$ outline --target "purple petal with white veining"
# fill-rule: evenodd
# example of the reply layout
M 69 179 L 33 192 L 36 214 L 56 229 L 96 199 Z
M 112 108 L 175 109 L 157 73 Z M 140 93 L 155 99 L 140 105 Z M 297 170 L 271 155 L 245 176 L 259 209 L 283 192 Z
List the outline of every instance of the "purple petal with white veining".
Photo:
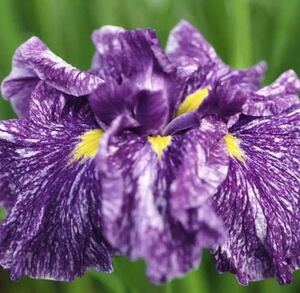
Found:
M 95 63 L 93 71 L 101 76 L 106 80 L 113 78 L 119 83 L 129 80 L 133 84 L 141 91 L 154 92 L 160 92 L 162 104 L 168 102 L 169 108 L 169 117 L 173 114 L 174 106 L 177 101 L 181 85 L 176 79 L 177 78 L 175 66 L 171 63 L 161 47 L 155 32 L 149 29 L 142 30 L 138 29 L 134 31 L 127 31 L 119 28 L 105 27 L 93 33 L 94 42 L 98 51 L 94 60 L 102 60 Z
M 119 81 L 121 81 L 123 76 L 127 77 L 127 78 L 134 75 L 137 79 L 140 75 L 150 74 L 155 71 L 165 73 L 169 73 L 175 70 L 174 66 L 170 62 L 160 46 L 160 43 L 154 31 L 150 29 L 139 29 L 132 31 L 128 31 L 119 27 L 105 26 L 93 33 L 93 40 L 97 50 L 93 65 L 95 72 L 99 71 L 103 78 L 114 78 Z
M 200 67 L 204 66 L 210 63 L 213 65 L 221 65 L 221 61 L 213 48 L 198 31 L 198 30 L 185 20 L 182 20 L 176 25 L 170 33 L 166 49 L 167 54 L 173 63 L 187 71 L 191 73 L 195 71 Z
M 119 128 L 122 124 L 122 118 L 118 117 L 103 139 L 100 148 L 98 165 L 101 171 L 103 194 L 103 220 L 105 235 L 111 244 L 131 259 L 144 258 L 147 264 L 147 274 L 152 281 L 159 283 L 182 275 L 199 265 L 203 247 L 214 247 L 224 239 L 224 231 L 221 223 L 214 214 L 210 201 L 206 193 L 198 195 L 203 198 L 193 205 L 193 209 L 190 216 L 194 219 L 193 226 L 184 226 L 172 212 L 170 204 L 177 209 L 176 202 L 179 196 L 178 186 L 174 185 L 174 195 L 171 186 L 176 183 L 177 174 L 188 176 L 182 168 L 191 168 L 192 176 L 198 176 L 196 165 L 198 156 L 204 155 L 204 151 L 201 147 L 202 141 L 196 141 L 197 135 L 178 135 L 173 137 L 169 146 L 164 151 L 160 159 L 144 136 L 138 136 L 130 132 L 120 132 Z M 210 191 L 212 196 L 215 191 L 214 183 L 203 180 L 200 185 L 192 185 L 193 192 Z M 183 163 L 187 155 L 190 159 L 184 166 Z M 197 166 L 200 170 L 202 166 Z M 192 192 L 188 188 L 187 192 Z M 207 214 L 211 215 L 207 219 Z M 180 174 L 178 170 L 182 170 Z
M 270 277 L 276 277 L 282 285 L 292 281 L 292 272 L 299 267 L 300 219 L 300 207 L 299 203 L 300 195 L 300 110 L 299 106 L 295 106 L 280 114 L 265 118 L 247 119 L 235 125 L 231 130 L 232 134 L 240 140 L 240 147 L 243 153 L 244 162 L 231 157 L 228 176 L 214 197 L 214 204 L 218 214 L 223 220 L 228 232 L 228 241 L 215 252 L 218 271 L 230 271 L 236 274 L 240 283 L 246 284 L 250 281 L 259 280 Z
M 193 232 L 197 232 L 202 227 L 207 226 L 207 231 L 212 231 L 212 245 L 216 244 L 217 235 L 219 232 L 217 228 L 222 226 L 222 224 L 207 202 L 211 202 L 212 196 L 217 192 L 218 188 L 226 177 L 228 169 L 228 160 L 225 146 L 220 141 L 226 132 L 226 127 L 224 123 L 211 118 L 209 119 L 203 119 L 199 127 L 191 130 L 186 134 L 184 139 L 181 144 L 181 151 L 184 155 L 182 164 L 178 171 L 177 178 L 171 187 L 172 192 L 170 201 L 171 213 L 174 218 L 178 219 L 187 230 Z M 208 245 L 209 241 L 209 233 L 200 235 L 199 242 Z M 209 214 L 210 221 L 205 220 Z M 203 236 L 207 242 L 203 241 Z
M 266 70 L 266 62 L 261 62 L 251 68 L 243 69 L 232 69 L 221 60 L 214 49 L 199 32 L 199 31 L 188 22 L 184 20 L 179 22 L 175 28 L 171 31 L 166 49 L 167 54 L 171 61 L 176 65 L 183 76 L 188 76 L 198 71 L 208 68 L 213 72 L 213 78 L 219 78 L 223 76 L 228 77 L 239 82 L 239 84 L 242 79 L 245 86 L 252 88 L 258 88 Z
M 288 70 L 278 77 L 276 81 L 270 85 L 263 88 L 254 93 L 250 93 L 248 98 L 248 102 L 244 105 L 243 109 L 243 113 L 247 115 L 258 116 L 266 116 L 274 114 L 278 114 L 283 111 L 287 109 L 292 105 L 300 103 L 299 99 L 298 94 L 300 90 L 300 81 L 296 73 L 292 70 Z
M 31 119 L 8 120 L 0 123 L 0 135 L 1 179 L 5 178 L 9 185 L 10 195 L 15 198 L 15 204 L 10 208 L 7 218 L 0 224 L 0 264 L 10 271 L 12 279 L 16 280 L 25 275 L 35 278 L 51 279 L 69 281 L 81 275 L 88 269 L 111 272 L 112 268 L 111 258 L 113 251 L 102 236 L 101 216 L 101 187 L 98 176 L 95 170 L 95 161 L 90 159 L 83 163 L 77 162 L 71 162 L 73 152 L 80 140 L 80 135 L 98 127 L 86 102 L 80 98 L 65 98 L 57 91 L 46 86 L 42 82 L 35 91 L 31 109 Z
M 97 51 L 94 56 L 92 64 L 92 70 L 104 79 L 113 78 L 119 81 L 121 77 L 123 72 L 122 66 L 122 54 L 123 48 L 120 36 L 120 33 L 126 30 L 122 28 L 117 26 L 110 26 L 108 25 L 94 31 L 92 35 L 92 39 Z
M 28 114 L 28 110 L 31 94 L 38 82 L 42 80 L 57 89 L 65 93 L 76 96 L 80 96 L 88 94 L 100 84 L 104 81 L 95 75 L 83 72 L 67 63 L 50 51 L 43 42 L 36 37 L 32 37 L 17 49 L 13 59 L 13 67 L 11 72 L 7 78 L 2 82 L 1 90 L 4 98 L 11 99 L 15 110 L 18 115 L 24 117 Z
M 162 50 L 155 33 L 151 29 L 145 30 L 126 31 L 104 27 L 98 31 L 94 32 L 93 38 L 98 50 L 98 58 L 102 66 L 98 69 L 94 67 L 94 72 L 100 71 L 104 70 L 103 77 L 107 80 L 105 84 L 101 85 L 93 93 L 90 98 L 92 107 L 97 118 L 107 124 L 119 115 L 126 115 L 130 112 L 133 117 L 140 123 L 140 130 L 145 133 L 152 134 L 157 133 L 165 127 L 168 121 L 175 111 L 174 107 L 178 100 L 181 93 L 182 83 L 178 82 L 174 67 L 170 62 Z

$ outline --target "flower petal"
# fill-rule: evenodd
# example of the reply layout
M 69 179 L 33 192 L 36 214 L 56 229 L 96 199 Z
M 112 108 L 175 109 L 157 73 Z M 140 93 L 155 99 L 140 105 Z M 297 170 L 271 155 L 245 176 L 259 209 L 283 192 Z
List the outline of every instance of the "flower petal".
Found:
M 228 241 L 216 251 L 217 268 L 220 272 L 229 271 L 236 273 L 240 283 L 246 284 L 250 281 L 276 276 L 282 285 L 291 281 L 293 270 L 299 267 L 300 219 L 300 211 L 299 207 L 300 193 L 300 107 L 296 106 L 278 115 L 267 118 L 245 119 L 235 126 L 232 130 L 231 139 L 227 141 L 229 152 L 231 156 L 228 176 L 214 197 L 215 206 L 219 216 L 223 219 L 228 232 Z
M 202 78 L 200 79 L 202 84 L 201 87 L 206 86 L 212 82 L 212 78 L 217 79 L 224 76 L 224 78 L 229 78 L 243 84 L 244 87 L 253 88 L 258 88 L 267 68 L 265 62 L 261 62 L 251 68 L 243 69 L 232 69 L 221 60 L 214 49 L 199 32 L 199 31 L 188 22 L 183 20 L 171 31 L 166 50 L 168 56 L 173 63 L 178 66 L 184 76 L 188 76 L 197 72 L 198 71 L 202 72 L 204 70 L 206 78 L 206 84 L 203 84 Z M 207 68 L 214 73 L 207 76 Z M 197 82 L 197 76 L 195 79 Z
M 3 81 L 1 90 L 4 98 L 11 99 L 15 110 L 18 115 L 25 117 L 28 112 L 28 107 L 31 94 L 37 83 L 41 80 L 45 81 L 50 85 L 59 90 L 65 93 L 76 96 L 80 96 L 88 94 L 100 84 L 104 81 L 98 77 L 73 67 L 64 61 L 49 50 L 43 42 L 36 37 L 32 37 L 17 49 L 13 59 L 13 67 L 9 76 Z
M 129 111 L 140 123 L 140 128 L 148 133 L 156 133 L 163 129 L 173 114 L 175 105 L 180 97 L 182 83 L 176 82 L 177 76 L 175 73 L 175 69 L 161 49 L 159 42 L 155 34 L 152 30 L 146 30 L 124 31 L 105 27 L 94 33 L 93 37 L 97 47 L 99 56 L 95 59 L 101 60 L 101 67 L 93 70 L 104 77 L 107 83 L 99 86 L 97 90 L 93 93 L 90 99 L 92 107 L 96 116 L 106 124 L 119 115 L 128 115 Z M 102 43 L 108 39 L 108 44 Z M 117 106 L 113 101 L 119 101 Z
M 162 99 L 162 92 L 160 91 L 140 90 L 128 80 L 127 80 L 120 84 L 113 80 L 107 80 L 105 84 L 100 85 L 89 97 L 90 104 L 93 111 L 99 122 L 99 124 L 106 128 L 112 123 L 112 121 L 120 115 L 125 115 L 130 116 L 136 121 L 134 125 L 129 125 L 130 128 L 135 127 L 137 131 L 142 133 L 153 134 L 160 132 L 160 129 L 166 124 L 169 113 L 169 107 L 167 99 Z
M 176 203 L 181 200 L 179 186 L 175 184 L 173 196 L 173 189 L 177 176 L 198 176 L 197 172 L 202 167 L 197 165 L 197 158 L 201 158 L 198 164 L 202 163 L 206 153 L 202 147 L 203 140 L 198 141 L 198 134 L 188 135 L 145 137 L 136 135 L 130 132 L 120 133 L 118 128 L 123 125 L 120 116 L 113 124 L 111 128 L 103 138 L 100 149 L 98 166 L 101 170 L 103 193 L 103 220 L 105 235 L 113 246 L 131 259 L 144 258 L 147 263 L 147 274 L 152 281 L 159 283 L 182 275 L 199 265 L 203 247 L 214 247 L 223 240 L 224 236 L 223 226 L 214 214 L 213 210 L 210 205 L 209 192 L 216 192 L 215 182 L 210 182 L 211 177 L 199 181 L 200 185 L 185 186 L 186 193 L 199 191 L 198 196 L 202 199 L 193 205 L 191 216 L 194 220 L 192 227 L 182 223 L 172 211 L 171 205 L 176 212 L 180 208 Z M 178 174 L 181 165 L 185 168 L 191 168 L 189 175 L 184 170 Z M 209 160 L 207 168 L 213 174 L 213 162 Z M 191 159 L 184 165 L 186 155 Z M 185 194 L 188 198 L 191 194 Z
M 207 65 L 208 63 L 215 64 L 221 64 L 221 61 L 213 48 L 205 39 L 199 32 L 199 31 L 188 22 L 183 20 L 176 25 L 170 33 L 166 48 L 167 54 L 172 61 L 178 66 L 183 67 L 186 71 L 190 72 L 194 72 L 200 67 Z
M 185 227 L 192 225 L 193 220 L 189 218 L 193 215 L 192 209 L 197 210 L 197 208 L 202 206 L 205 202 L 210 200 L 226 177 L 228 170 L 228 161 L 226 149 L 220 139 L 226 132 L 225 124 L 212 118 L 202 120 L 199 128 L 190 130 L 181 144 L 182 153 L 186 154 L 177 175 L 177 179 L 172 186 L 171 208 L 173 217 L 181 221 Z M 214 213 L 211 211 L 211 223 L 214 223 Z M 202 215 L 207 216 L 207 214 Z
M 300 81 L 296 73 L 292 70 L 288 70 L 278 77 L 278 78 L 274 83 L 259 90 L 255 93 L 249 94 L 248 102 L 244 105 L 243 109 L 243 113 L 247 115 L 258 116 L 266 116 L 274 114 L 278 114 L 283 111 L 287 109 L 292 105 L 300 103 L 299 99 L 298 94 L 300 90 Z
M 101 75 L 104 79 L 109 78 L 113 78 L 119 81 L 121 80 L 123 76 L 128 77 L 133 75 L 140 76 L 147 74 L 151 74 L 152 71 L 159 71 L 169 73 L 175 70 L 174 66 L 170 62 L 161 48 L 160 43 L 154 31 L 147 29 L 143 30 L 139 29 L 132 31 L 123 30 L 123 28 L 111 26 L 104 26 L 101 29 L 94 31 L 92 38 L 97 50 L 93 63 L 93 69 Z
M 97 127 L 86 102 L 77 98 L 70 104 L 59 92 L 40 83 L 34 94 L 31 119 L 8 120 L 0 123 L 0 137 L 1 177 L 5 177 L 10 189 L 11 194 L 16 200 L 7 217 L 0 225 L 0 264 L 10 271 L 12 279 L 16 280 L 25 275 L 35 278 L 51 279 L 69 281 L 82 274 L 88 269 L 96 269 L 102 271 L 112 271 L 111 258 L 112 250 L 103 237 L 101 231 L 101 189 L 95 168 L 95 161 L 91 159 L 73 162 L 72 155 L 78 145 L 83 134 Z M 56 101 L 61 101 L 58 106 Z
M 117 26 L 111 26 L 107 25 L 109 26 L 104 26 L 98 30 L 94 31 L 92 35 L 92 39 L 97 51 L 94 56 L 92 64 L 92 69 L 100 75 L 103 79 L 112 78 L 119 80 L 123 72 L 122 66 L 122 52 L 123 50 L 120 35 L 120 33 L 125 32 L 125 29 Z

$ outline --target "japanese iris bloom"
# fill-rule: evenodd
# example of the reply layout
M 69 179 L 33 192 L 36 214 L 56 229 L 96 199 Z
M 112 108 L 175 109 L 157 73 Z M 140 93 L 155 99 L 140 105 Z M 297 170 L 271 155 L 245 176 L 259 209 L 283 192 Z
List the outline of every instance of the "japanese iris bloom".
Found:
M 299 220 L 299 163 L 300 109 L 297 94 L 300 87 L 298 78 L 293 71 L 287 71 L 270 86 L 259 88 L 266 67 L 263 62 L 249 69 L 237 70 L 230 68 L 220 60 L 213 49 L 191 25 L 184 21 L 172 30 L 165 53 L 161 48 L 154 32 L 150 30 L 127 31 L 121 28 L 106 26 L 93 33 L 93 40 L 97 49 L 90 72 L 82 72 L 57 57 L 37 38 L 30 39 L 16 51 L 12 72 L 2 83 L 2 94 L 11 101 L 20 118 L 1 122 L 0 127 L 1 200 L 9 214 L 0 227 L 0 264 L 11 272 L 12 278 L 17 279 L 23 275 L 61 280 L 72 280 L 90 267 L 103 271 L 111 271 L 111 257 L 117 252 L 134 259 L 143 258 L 147 261 L 147 272 L 150 279 L 158 283 L 182 275 L 199 265 L 203 248 L 214 250 L 218 270 L 235 272 L 241 284 L 275 275 L 281 283 L 290 282 L 292 273 L 298 266 Z

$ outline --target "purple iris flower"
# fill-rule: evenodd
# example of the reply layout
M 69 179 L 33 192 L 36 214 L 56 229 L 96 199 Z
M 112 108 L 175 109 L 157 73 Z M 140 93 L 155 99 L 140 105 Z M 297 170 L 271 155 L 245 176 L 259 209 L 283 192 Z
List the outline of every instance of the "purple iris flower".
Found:
M 260 84 L 266 68 L 264 61 L 249 69 L 235 70 L 224 64 L 210 45 L 189 23 L 182 21 L 172 30 L 165 53 L 161 47 L 155 33 L 150 29 L 129 31 L 116 27 L 106 26 L 93 33 L 93 40 L 97 49 L 90 72 L 82 72 L 57 57 L 37 38 L 32 38 L 17 49 L 13 63 L 13 69 L 2 85 L 3 97 L 10 99 L 19 119 L 0 122 L 0 200 L 9 213 L 0 227 L 0 264 L 10 271 L 13 279 L 26 275 L 37 278 L 49 278 L 59 280 L 72 280 L 90 268 L 108 272 L 112 270 L 111 257 L 118 252 L 132 259 L 146 259 L 148 278 L 158 283 L 180 276 L 199 265 L 203 248 L 209 248 L 214 252 L 218 270 L 235 272 L 241 284 L 273 276 L 283 283 L 291 282 L 292 272 L 299 267 L 299 227 L 300 106 L 297 94 L 300 88 L 300 83 L 294 71 L 286 71 L 272 85 L 262 88 Z

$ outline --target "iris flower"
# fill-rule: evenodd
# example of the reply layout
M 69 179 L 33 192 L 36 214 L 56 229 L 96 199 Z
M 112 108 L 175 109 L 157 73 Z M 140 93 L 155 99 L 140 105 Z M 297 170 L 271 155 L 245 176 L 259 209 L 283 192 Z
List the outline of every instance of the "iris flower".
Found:
M 112 270 L 111 259 L 114 254 L 121 254 L 132 259 L 144 258 L 147 264 L 147 275 L 153 282 L 158 283 L 180 276 L 199 265 L 203 249 L 208 248 L 214 253 L 218 270 L 234 272 L 241 284 L 274 276 L 283 284 L 291 281 L 293 271 L 299 267 L 299 221 L 300 108 L 297 94 L 300 88 L 300 83 L 294 71 L 286 71 L 272 85 L 262 88 L 260 84 L 266 68 L 264 61 L 249 69 L 235 70 L 223 63 L 209 44 L 190 23 L 182 21 L 172 30 L 165 52 L 161 47 L 157 36 L 151 29 L 130 31 L 118 27 L 106 26 L 92 34 L 96 49 L 91 70 L 84 72 L 71 66 L 53 54 L 38 38 L 32 38 L 18 48 L 14 57 L 12 73 L 2 83 L 2 95 L 10 100 L 20 118 L 0 122 L 0 167 L 1 202 L 9 213 L 0 226 L 0 264 L 10 271 L 13 279 L 26 276 L 70 281 L 91 268 L 107 272 Z

